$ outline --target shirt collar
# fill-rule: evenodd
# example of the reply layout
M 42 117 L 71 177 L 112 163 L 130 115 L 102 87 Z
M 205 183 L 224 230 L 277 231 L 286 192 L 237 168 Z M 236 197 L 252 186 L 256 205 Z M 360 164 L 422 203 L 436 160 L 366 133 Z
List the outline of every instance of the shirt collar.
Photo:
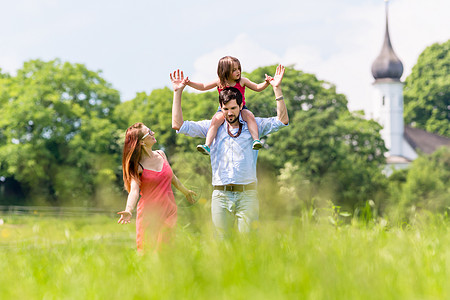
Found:
M 242 109 L 239 114 L 239 122 L 243 124 L 245 123 L 245 122 L 242 117 L 242 113 L 241 115 Z

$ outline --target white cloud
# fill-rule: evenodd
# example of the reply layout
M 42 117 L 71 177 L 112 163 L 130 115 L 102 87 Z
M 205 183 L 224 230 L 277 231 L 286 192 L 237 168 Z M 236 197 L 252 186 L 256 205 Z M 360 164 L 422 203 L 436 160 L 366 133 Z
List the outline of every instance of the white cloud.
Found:
M 17 69 L 18 69 L 23 65 L 23 61 L 21 58 L 14 54 L 8 54 L 10 55 L 2 54 L 4 55 L 0 55 L 0 63 L 1 61 L 0 69 L 1 67 L 3 73 L 8 73 L 14 76 L 16 73 Z
M 262 5 L 264 1 L 250 0 L 239 3 L 241 8 L 230 13 L 220 13 L 223 6 L 217 2 L 182 4 L 175 11 L 168 1 L 157 4 L 142 0 L 127 2 L 96 1 L 18 0 L 0 2 L 0 66 L 4 71 L 13 72 L 22 66 L 24 61 L 35 58 L 52 59 L 58 57 L 65 61 L 86 63 L 89 68 L 102 69 L 105 77 L 129 99 L 138 91 L 159 88 L 168 84 L 167 76 L 162 76 L 178 67 L 183 68 L 192 80 L 203 82 L 215 79 L 218 60 L 225 55 L 232 55 L 240 59 L 244 71 L 249 72 L 258 67 L 278 63 L 296 65 L 297 69 L 316 74 L 318 78 L 335 83 L 338 91 L 347 95 L 350 109 L 369 108 L 373 78 L 370 72 L 371 65 L 381 49 L 384 32 L 384 6 L 381 0 L 362 1 L 358 0 L 335 1 L 331 0 L 305 1 L 280 0 L 269 5 Z M 442 42 L 450 38 L 450 0 L 391 0 L 390 5 L 390 32 L 394 49 L 404 65 L 404 79 L 409 74 L 419 55 L 425 48 L 435 42 Z
M 301 45 L 291 47 L 287 49 L 282 60 L 282 64 L 289 65 L 294 64 L 296 68 L 300 69 L 303 71 L 311 73 L 317 71 L 317 66 L 322 64 L 323 60 L 319 54 L 320 50 L 313 46 Z
M 241 34 L 236 37 L 236 39 L 229 44 L 224 46 L 223 48 L 219 48 L 196 59 L 194 64 L 195 72 L 190 78 L 192 81 L 207 82 L 214 80 L 217 76 L 217 65 L 220 58 L 229 55 L 238 58 L 241 63 L 243 71 L 249 72 L 263 65 L 268 65 L 278 63 L 280 62 L 281 58 L 275 54 L 265 49 L 256 43 L 249 37 L 245 34 Z
M 333 16 L 328 14 L 323 17 L 322 27 L 338 24 L 343 27 L 338 30 L 328 28 L 334 32 L 330 40 L 322 40 L 310 42 L 298 42 L 284 49 L 284 53 L 275 53 L 267 47 L 262 46 L 265 41 L 260 41 L 243 33 L 237 36 L 231 43 L 199 57 L 194 64 L 195 72 L 191 79 L 195 78 L 202 81 L 215 79 L 216 75 L 217 60 L 224 55 L 232 55 L 239 58 L 243 66 L 243 70 L 249 72 L 258 67 L 276 63 L 292 64 L 303 71 L 316 74 L 318 78 L 336 84 L 338 92 L 344 93 L 349 101 L 349 110 L 356 110 L 364 109 L 368 115 L 372 109 L 373 78 L 371 74 L 371 65 L 380 51 L 383 42 L 385 26 L 385 10 L 382 4 L 368 3 L 363 5 L 359 4 L 348 5 Z M 395 51 L 404 64 L 404 71 L 403 80 L 409 75 L 420 53 L 428 46 L 435 42 L 442 42 L 450 38 L 450 18 L 446 15 L 450 10 L 450 2 L 442 0 L 398 0 L 391 3 L 389 7 L 389 21 L 391 40 Z M 276 44 L 287 44 L 281 38 L 286 38 L 281 31 Z M 325 29 L 311 28 L 323 33 Z
M 357 103 L 350 103 L 350 109 L 360 109 L 367 107 L 366 103 L 358 103 L 368 99 L 370 95 L 365 95 L 367 89 L 370 85 L 371 81 L 370 72 L 370 63 L 366 69 L 362 69 L 361 67 L 367 59 L 367 55 L 362 54 L 356 50 L 337 53 L 325 59 L 319 54 L 321 50 L 314 46 L 300 45 L 288 48 L 281 57 L 273 53 L 259 45 L 245 34 L 241 34 L 230 44 L 221 49 L 217 49 L 198 58 L 194 64 L 195 70 L 195 74 L 189 78 L 194 81 L 210 81 L 217 77 L 216 72 L 217 63 L 219 58 L 225 55 L 231 55 L 239 58 L 243 67 L 244 71 L 250 72 L 258 67 L 277 63 L 281 63 L 285 65 L 289 65 L 293 64 L 296 68 L 306 72 L 316 74 L 319 79 L 329 81 L 337 85 L 338 92 L 347 94 L 348 98 L 358 99 Z
M 410 74 L 412 68 L 415 64 L 420 53 L 428 46 L 434 43 L 447 41 L 450 37 L 450 20 L 449 16 L 450 10 L 450 1 L 442 0 L 431 0 L 427 1 L 415 0 L 400 0 L 392 2 L 389 9 L 389 23 L 392 43 L 395 51 L 402 61 L 405 68 L 403 79 Z

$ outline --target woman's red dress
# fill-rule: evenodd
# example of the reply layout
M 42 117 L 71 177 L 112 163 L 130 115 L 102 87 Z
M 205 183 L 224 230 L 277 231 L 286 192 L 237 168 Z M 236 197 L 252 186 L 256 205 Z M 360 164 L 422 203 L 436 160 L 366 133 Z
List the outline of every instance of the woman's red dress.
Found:
M 177 216 L 177 209 L 171 185 L 173 173 L 169 163 L 164 159 L 162 170 L 158 172 L 152 170 L 144 169 L 141 178 L 140 193 L 141 197 L 138 203 L 137 209 L 136 230 L 136 241 L 138 250 L 143 250 L 149 248 L 155 250 L 159 249 L 162 242 L 167 242 L 172 234 L 174 228 L 176 224 Z

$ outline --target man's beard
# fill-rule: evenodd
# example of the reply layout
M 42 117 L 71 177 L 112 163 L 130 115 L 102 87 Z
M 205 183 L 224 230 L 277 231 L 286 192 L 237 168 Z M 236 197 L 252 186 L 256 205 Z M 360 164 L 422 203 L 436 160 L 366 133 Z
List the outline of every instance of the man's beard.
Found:
M 227 116 L 225 119 L 230 125 L 236 124 L 234 123 L 238 122 L 239 118 L 239 114 L 238 116 L 234 116 L 234 120 L 233 118 L 231 122 Z

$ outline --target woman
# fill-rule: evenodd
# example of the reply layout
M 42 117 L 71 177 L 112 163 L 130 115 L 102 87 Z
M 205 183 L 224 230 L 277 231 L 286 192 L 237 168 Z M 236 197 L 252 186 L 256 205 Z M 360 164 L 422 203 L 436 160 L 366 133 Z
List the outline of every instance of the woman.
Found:
M 187 189 L 178 179 L 173 173 L 166 156 L 163 151 L 159 150 L 153 151 L 152 147 L 157 142 L 152 131 L 142 123 L 136 123 L 128 128 L 126 132 L 122 161 L 124 185 L 129 194 L 127 200 L 125 211 L 117 212 L 121 215 L 118 224 L 125 224 L 130 223 L 132 212 L 140 196 L 141 196 L 137 207 L 136 230 L 136 239 L 137 247 L 139 251 L 149 248 L 158 250 L 162 242 L 170 240 L 177 218 L 177 208 L 171 186 L 172 184 L 185 195 L 189 202 L 194 203 L 194 198 L 195 192 Z

